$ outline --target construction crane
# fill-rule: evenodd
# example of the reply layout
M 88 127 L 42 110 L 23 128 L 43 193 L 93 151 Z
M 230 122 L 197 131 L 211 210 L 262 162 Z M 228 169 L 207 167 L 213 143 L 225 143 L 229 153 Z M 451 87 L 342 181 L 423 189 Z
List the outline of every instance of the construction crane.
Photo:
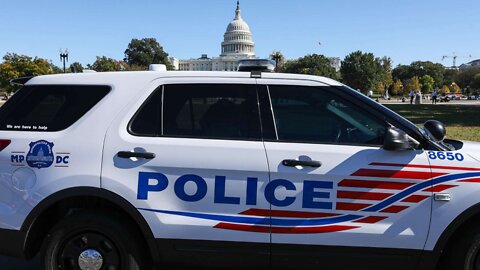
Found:
M 446 55 L 442 56 L 442 61 L 443 61 L 447 58 L 452 58 L 453 60 L 453 66 L 451 67 L 456 68 L 456 59 L 459 58 L 468 58 L 468 59 L 472 58 L 472 55 L 469 54 L 468 56 L 462 56 L 456 55 L 455 51 L 454 53 L 451 54 L 453 55 Z

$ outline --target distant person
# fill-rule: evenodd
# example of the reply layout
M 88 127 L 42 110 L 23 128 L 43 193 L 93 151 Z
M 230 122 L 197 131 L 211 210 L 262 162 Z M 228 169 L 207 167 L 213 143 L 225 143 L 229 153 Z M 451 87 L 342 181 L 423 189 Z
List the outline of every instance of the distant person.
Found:
M 420 90 L 419 89 L 415 96 L 415 104 L 422 104 L 422 94 Z
M 436 104 L 437 102 L 437 98 L 438 94 L 436 90 L 434 90 L 432 94 L 432 104 Z
M 413 89 L 412 89 L 409 94 L 410 100 L 410 104 L 414 104 L 413 103 L 415 97 L 415 93 Z

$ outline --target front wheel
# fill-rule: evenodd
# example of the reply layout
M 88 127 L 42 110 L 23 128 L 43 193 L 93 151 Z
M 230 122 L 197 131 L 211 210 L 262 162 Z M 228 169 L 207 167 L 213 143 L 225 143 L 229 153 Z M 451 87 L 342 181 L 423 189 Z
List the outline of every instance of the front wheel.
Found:
M 81 212 L 68 217 L 61 221 L 49 232 L 41 256 L 43 270 L 134 270 L 147 269 L 143 255 L 140 237 L 135 230 L 126 225 L 129 224 L 121 219 L 108 216 L 106 213 L 96 212 Z
M 480 270 L 480 227 L 478 223 L 475 223 L 461 230 L 464 232 L 460 235 L 454 236 L 455 237 L 445 252 L 446 253 L 440 262 L 438 269 L 447 270 Z

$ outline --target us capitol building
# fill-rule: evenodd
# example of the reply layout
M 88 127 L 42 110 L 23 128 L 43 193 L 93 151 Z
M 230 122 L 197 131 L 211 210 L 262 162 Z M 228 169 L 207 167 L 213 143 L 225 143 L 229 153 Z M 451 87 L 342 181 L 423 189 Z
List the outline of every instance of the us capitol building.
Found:
M 188 71 L 237 71 L 237 64 L 240 59 L 249 59 L 256 58 L 255 51 L 255 44 L 253 41 L 252 34 L 248 25 L 242 18 L 239 1 L 237 1 L 237 6 L 235 12 L 235 17 L 228 25 L 224 36 L 224 40 L 221 44 L 221 53 L 219 57 L 209 58 L 205 53 L 198 59 L 179 60 L 173 57 L 169 57 L 169 62 L 174 66 L 175 70 Z M 328 57 L 332 66 L 339 72 L 341 59 L 337 57 Z
M 197 59 L 182 60 L 178 60 L 174 58 L 169 58 L 170 62 L 177 70 L 190 71 L 236 71 L 238 59 L 255 58 L 255 45 L 248 24 L 242 19 L 241 14 L 240 5 L 237 0 L 237 7 L 235 13 L 235 18 L 228 24 L 227 29 L 224 35 L 224 40 L 221 45 L 222 49 L 219 57 L 208 58 L 206 54 Z

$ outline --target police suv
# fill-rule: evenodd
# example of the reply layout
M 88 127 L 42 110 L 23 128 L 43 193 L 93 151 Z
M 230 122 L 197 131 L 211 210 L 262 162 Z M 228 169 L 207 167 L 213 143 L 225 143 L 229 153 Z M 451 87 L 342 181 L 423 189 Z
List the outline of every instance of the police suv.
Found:
M 480 144 L 445 139 L 445 129 L 440 122 L 430 121 L 420 128 L 376 102 L 338 82 L 322 77 L 262 72 L 257 69 L 251 72 L 189 72 L 155 71 L 49 75 L 31 78 L 0 110 L 0 253 L 29 259 L 40 252 L 42 269 L 126 270 L 179 268 L 262 269 L 480 269 Z

